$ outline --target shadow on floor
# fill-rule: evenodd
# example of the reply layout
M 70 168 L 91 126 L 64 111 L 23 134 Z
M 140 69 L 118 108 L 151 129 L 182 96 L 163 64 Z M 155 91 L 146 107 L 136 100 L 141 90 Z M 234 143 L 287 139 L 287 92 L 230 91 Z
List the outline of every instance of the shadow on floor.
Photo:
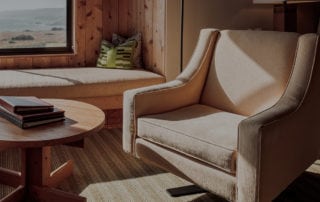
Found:
M 320 201 L 320 174 L 309 172 L 304 172 L 300 177 L 295 180 L 292 184 L 288 186 L 288 188 L 279 195 L 274 201 L 275 202 L 316 202 Z

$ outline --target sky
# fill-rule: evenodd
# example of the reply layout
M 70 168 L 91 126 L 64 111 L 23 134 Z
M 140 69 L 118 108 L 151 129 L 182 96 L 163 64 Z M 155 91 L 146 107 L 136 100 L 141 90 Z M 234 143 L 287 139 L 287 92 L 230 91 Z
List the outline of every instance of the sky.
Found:
M 28 9 L 47 8 L 61 8 L 65 7 L 66 3 L 66 0 L 0 0 L 0 11 L 11 10 L 19 10 Z

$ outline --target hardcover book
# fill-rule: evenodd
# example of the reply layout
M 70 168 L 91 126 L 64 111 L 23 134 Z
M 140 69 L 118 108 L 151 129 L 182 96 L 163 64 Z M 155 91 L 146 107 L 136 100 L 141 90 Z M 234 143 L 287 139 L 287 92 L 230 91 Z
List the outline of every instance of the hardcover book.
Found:
M 0 116 L 4 118 L 23 129 L 32 127 L 48 123 L 64 120 L 64 111 L 60 109 L 56 108 L 54 108 L 52 112 L 48 112 L 24 115 L 13 113 L 5 108 L 1 106 L 0 107 Z
M 1 106 L 11 112 L 19 114 L 24 114 L 42 112 L 49 112 L 53 111 L 54 106 L 36 97 L 30 96 L 0 96 L 0 106 Z

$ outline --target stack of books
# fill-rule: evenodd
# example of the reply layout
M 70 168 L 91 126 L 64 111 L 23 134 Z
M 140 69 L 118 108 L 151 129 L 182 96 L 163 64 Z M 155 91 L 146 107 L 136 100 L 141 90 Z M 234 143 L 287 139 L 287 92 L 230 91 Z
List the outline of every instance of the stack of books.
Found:
M 64 110 L 59 109 L 48 103 L 36 97 L 16 96 L 0 96 L 0 116 L 4 118 L 23 129 L 45 124 L 59 121 L 64 120 Z

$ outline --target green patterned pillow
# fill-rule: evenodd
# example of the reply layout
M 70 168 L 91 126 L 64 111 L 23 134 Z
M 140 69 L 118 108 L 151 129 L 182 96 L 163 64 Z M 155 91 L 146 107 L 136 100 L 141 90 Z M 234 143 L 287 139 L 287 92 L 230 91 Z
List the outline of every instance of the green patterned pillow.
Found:
M 118 45 L 129 41 L 136 41 L 137 43 L 136 49 L 135 49 L 133 57 L 133 62 L 135 67 L 143 67 L 142 60 L 141 52 L 142 46 L 142 37 L 141 33 L 138 33 L 128 38 L 122 36 L 114 33 L 112 35 L 112 42 L 114 45 Z
M 133 40 L 127 41 L 116 46 L 113 44 L 105 40 L 103 40 L 101 44 L 101 48 L 100 55 L 97 62 L 97 67 L 108 68 L 130 69 L 134 67 L 133 58 L 137 46 L 137 42 Z

